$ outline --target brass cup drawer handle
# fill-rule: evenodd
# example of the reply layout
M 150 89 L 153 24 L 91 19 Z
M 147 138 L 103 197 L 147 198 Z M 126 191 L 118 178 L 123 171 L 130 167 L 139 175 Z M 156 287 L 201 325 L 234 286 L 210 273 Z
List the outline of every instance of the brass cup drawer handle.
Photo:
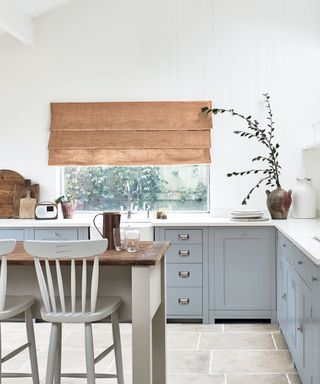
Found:
M 190 276 L 190 272 L 188 271 L 179 271 L 178 275 L 179 275 L 180 278 L 189 278 Z
M 188 298 L 179 298 L 178 301 L 179 304 L 182 305 L 188 305 L 190 301 L 190 299 Z
M 189 234 L 179 234 L 178 237 L 179 240 L 184 240 L 182 241 L 189 240 Z
M 178 255 L 182 257 L 186 257 L 190 256 L 190 251 L 188 250 L 179 250 L 178 254 L 180 254 Z

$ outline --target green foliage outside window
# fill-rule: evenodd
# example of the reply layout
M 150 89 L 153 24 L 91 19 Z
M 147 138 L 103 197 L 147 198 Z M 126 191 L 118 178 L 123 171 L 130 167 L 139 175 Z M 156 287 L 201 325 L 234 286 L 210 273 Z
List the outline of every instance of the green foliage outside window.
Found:
M 133 207 L 143 211 L 147 202 L 153 210 L 164 208 L 171 210 L 201 211 L 208 210 L 207 197 L 207 175 L 205 165 L 187 166 L 165 167 L 153 166 L 131 167 L 64 167 L 64 175 L 65 193 L 75 196 L 78 203 L 78 210 L 91 211 L 127 209 L 128 199 L 127 191 L 125 187 L 127 182 L 129 182 Z

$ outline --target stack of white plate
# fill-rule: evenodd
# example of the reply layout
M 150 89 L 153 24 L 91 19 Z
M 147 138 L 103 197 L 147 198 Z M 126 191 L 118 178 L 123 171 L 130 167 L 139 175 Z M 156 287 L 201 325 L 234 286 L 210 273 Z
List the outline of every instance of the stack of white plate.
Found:
M 234 210 L 230 212 L 230 219 L 233 221 L 264 221 L 269 219 L 263 217 L 264 212 L 261 210 Z

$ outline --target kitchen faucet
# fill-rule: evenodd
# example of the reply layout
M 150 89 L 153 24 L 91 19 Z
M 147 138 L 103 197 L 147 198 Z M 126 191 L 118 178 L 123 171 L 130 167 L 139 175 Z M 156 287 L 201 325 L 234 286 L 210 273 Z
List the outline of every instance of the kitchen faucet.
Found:
M 125 187 L 125 191 L 127 194 L 127 218 L 130 219 L 132 215 L 132 201 L 131 192 L 130 188 L 129 181 L 126 181 Z

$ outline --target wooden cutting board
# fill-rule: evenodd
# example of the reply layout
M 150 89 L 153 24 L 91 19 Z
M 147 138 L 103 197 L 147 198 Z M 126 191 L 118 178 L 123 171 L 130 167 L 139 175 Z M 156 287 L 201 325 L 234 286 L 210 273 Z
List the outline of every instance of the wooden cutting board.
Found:
M 27 192 L 27 196 L 21 199 L 20 198 L 19 218 L 22 219 L 32 219 L 34 218 L 35 206 L 37 202 L 38 201 L 34 198 L 30 198 L 32 197 L 30 196 L 31 192 L 29 189 Z
M 13 198 L 15 185 L 23 185 L 24 187 L 25 182 L 23 176 L 16 172 L 9 170 L 0 170 L 0 218 L 10 218 L 14 217 Z
M 15 218 L 19 218 L 20 205 L 20 201 L 21 199 L 26 197 L 27 195 L 27 191 L 30 190 L 31 192 L 31 198 L 35 198 L 38 203 L 39 197 L 39 184 L 34 184 L 32 185 L 26 181 L 28 181 L 27 178 L 24 182 L 24 185 L 20 184 L 16 184 L 14 187 L 13 202 L 13 217 Z

